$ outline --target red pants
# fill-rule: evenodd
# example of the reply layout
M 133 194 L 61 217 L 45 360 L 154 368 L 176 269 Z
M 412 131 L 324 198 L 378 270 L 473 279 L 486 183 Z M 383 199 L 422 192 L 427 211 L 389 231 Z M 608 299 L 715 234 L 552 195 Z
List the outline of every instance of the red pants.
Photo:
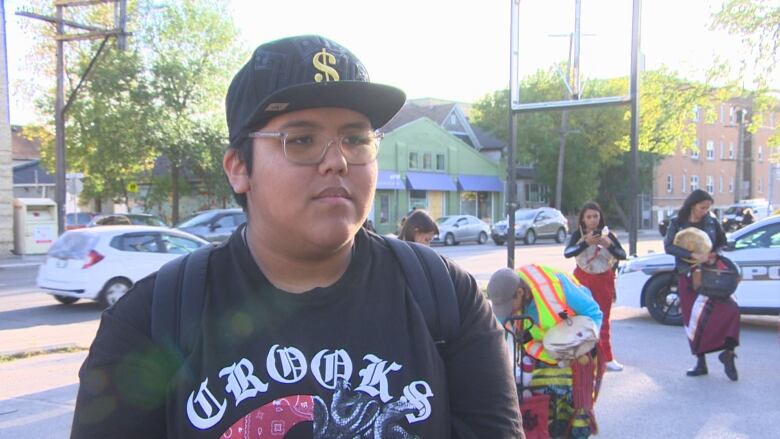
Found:
M 615 276 L 614 271 L 610 270 L 600 274 L 590 274 L 577 267 L 574 272 L 574 277 L 583 285 L 589 288 L 592 293 L 594 299 L 598 304 L 603 314 L 603 318 L 599 338 L 599 344 L 605 356 L 605 360 L 608 362 L 613 360 L 613 356 L 610 338 L 610 319 L 611 309 L 615 292 Z

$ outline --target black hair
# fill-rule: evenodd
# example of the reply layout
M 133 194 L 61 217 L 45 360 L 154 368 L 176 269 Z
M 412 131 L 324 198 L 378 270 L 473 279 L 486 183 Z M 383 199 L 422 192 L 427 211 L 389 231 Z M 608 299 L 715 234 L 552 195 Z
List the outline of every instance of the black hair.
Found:
M 399 239 L 406 241 L 410 241 L 414 242 L 416 233 L 438 233 L 439 231 L 437 224 L 429 214 L 423 210 L 419 209 L 416 209 L 407 216 L 401 228 L 399 235 Z
M 682 206 L 678 212 L 678 221 L 683 223 L 688 222 L 691 212 L 692 207 L 697 204 L 701 202 L 706 201 L 714 202 L 712 196 L 707 192 L 701 189 L 695 189 L 685 200 Z
M 599 222 L 596 230 L 602 230 L 605 226 L 605 221 L 603 212 L 600 206 L 597 202 L 586 202 L 582 207 L 579 213 L 578 218 L 578 225 L 580 229 L 580 232 L 584 234 L 585 227 L 584 222 L 584 213 L 588 210 L 596 210 L 599 214 Z
M 253 139 L 248 137 L 236 146 L 231 145 L 228 147 L 236 149 L 237 158 L 245 164 L 248 176 L 251 177 L 252 173 L 253 157 L 252 151 Z M 230 187 L 236 202 L 246 213 L 247 211 L 247 197 L 246 193 L 236 193 L 228 182 L 229 187 Z

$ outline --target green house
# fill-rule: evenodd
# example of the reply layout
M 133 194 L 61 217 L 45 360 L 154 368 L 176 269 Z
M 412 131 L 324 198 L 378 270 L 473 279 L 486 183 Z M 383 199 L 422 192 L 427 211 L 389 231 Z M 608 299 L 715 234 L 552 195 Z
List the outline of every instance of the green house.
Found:
M 374 206 L 369 216 L 379 234 L 396 232 L 402 217 L 415 207 L 425 209 L 435 218 L 446 215 L 467 214 L 476 216 L 489 223 L 503 217 L 504 193 L 504 182 L 501 164 L 490 160 L 427 117 L 421 117 L 404 124 L 386 133 L 381 145 L 378 159 L 379 171 Z

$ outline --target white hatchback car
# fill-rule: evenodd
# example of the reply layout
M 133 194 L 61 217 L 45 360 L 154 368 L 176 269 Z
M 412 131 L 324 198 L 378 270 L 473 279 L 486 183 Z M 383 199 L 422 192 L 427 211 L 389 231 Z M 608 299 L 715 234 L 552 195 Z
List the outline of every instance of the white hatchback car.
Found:
M 182 255 L 208 244 L 205 240 L 188 233 L 161 227 L 143 226 L 100 226 L 67 231 L 50 247 L 45 263 L 40 266 L 36 281 L 38 287 L 53 295 L 62 304 L 71 304 L 82 298 L 99 301 L 105 306 L 113 305 L 135 282 L 156 271 L 165 263 Z
M 775 215 L 757 222 L 728 235 L 728 244 L 722 253 L 740 267 L 742 274 L 742 280 L 733 296 L 738 303 L 742 314 L 777 315 L 780 311 L 780 215 Z M 621 264 L 617 280 L 617 305 L 636 307 L 646 307 L 653 318 L 662 324 L 681 325 L 682 321 L 677 292 L 677 276 L 674 272 L 674 257 L 665 253 L 647 255 L 631 259 Z

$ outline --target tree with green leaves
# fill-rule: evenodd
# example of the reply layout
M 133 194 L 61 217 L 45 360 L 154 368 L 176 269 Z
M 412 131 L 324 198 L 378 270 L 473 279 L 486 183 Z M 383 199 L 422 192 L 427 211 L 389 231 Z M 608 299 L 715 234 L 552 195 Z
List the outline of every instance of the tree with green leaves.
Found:
M 119 52 L 113 44 L 107 45 L 66 114 L 66 142 L 68 171 L 85 173 L 85 194 L 99 202 L 105 198 L 127 203 L 129 183 L 140 180 L 152 186 L 143 198 L 157 201 L 158 206 L 170 200 L 173 222 L 178 220 L 179 196 L 194 192 L 224 203 L 229 189 L 221 175 L 221 159 L 226 136 L 222 101 L 229 79 L 228 72 L 235 71 L 245 51 L 236 45 L 238 32 L 230 17 L 225 3 L 202 0 L 185 0 L 158 7 L 148 0 L 130 1 L 128 26 L 131 33 L 126 51 Z M 94 41 L 68 44 L 66 48 L 67 95 L 71 94 L 100 44 Z M 35 80 L 55 84 L 50 66 L 53 65 L 52 28 L 39 26 L 33 55 L 46 58 L 46 62 L 31 60 Z M 113 9 L 99 5 L 91 8 L 66 8 L 67 19 L 110 27 Z M 53 87 L 35 96 L 39 110 L 53 121 Z M 43 145 L 42 155 L 48 168 L 54 170 L 54 147 L 52 142 Z M 154 166 L 163 155 L 170 166 L 163 177 L 153 175 Z M 189 178 L 202 180 L 198 188 L 180 181 L 183 173 Z M 44 0 L 39 0 L 39 11 L 51 13 L 51 7 Z
M 564 212 L 575 213 L 585 201 L 596 199 L 625 226 L 628 215 L 623 206 L 629 205 L 626 183 L 628 179 L 627 159 L 629 148 L 629 131 L 630 109 L 626 107 L 611 106 L 572 110 L 568 111 L 570 132 L 567 136 L 566 159 L 564 163 L 563 198 L 562 208 Z M 640 186 L 649 191 L 653 166 L 662 156 L 673 153 L 679 145 L 694 145 L 695 127 L 689 124 L 694 107 L 708 101 L 711 90 L 704 85 L 688 83 L 667 70 L 646 71 L 642 76 L 640 143 Z M 561 111 L 540 111 L 519 114 L 517 127 L 518 141 L 517 163 L 534 163 L 537 171 L 537 181 L 554 188 L 557 165 Z M 503 90 L 484 97 L 473 106 L 472 115 L 475 124 L 503 139 L 508 140 L 508 90 Z M 520 97 L 526 103 L 559 100 L 564 87 L 554 70 L 539 71 L 520 82 Z M 585 89 L 588 97 L 624 95 L 628 87 L 628 78 L 589 80 Z

